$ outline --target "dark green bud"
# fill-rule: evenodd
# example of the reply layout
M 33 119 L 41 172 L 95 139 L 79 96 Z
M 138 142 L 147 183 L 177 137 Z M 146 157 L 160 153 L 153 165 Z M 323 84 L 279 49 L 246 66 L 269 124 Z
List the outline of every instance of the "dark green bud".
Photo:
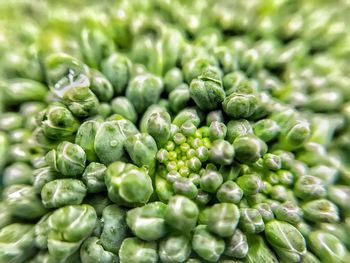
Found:
M 210 123 L 209 130 L 209 135 L 211 140 L 213 141 L 219 139 L 225 139 L 227 133 L 227 129 L 224 123 L 216 121 L 214 121 Z
M 207 69 L 200 74 L 197 78 L 191 81 L 190 88 L 190 95 L 200 109 L 205 110 L 212 110 L 217 108 L 222 102 L 225 98 L 225 94 L 224 90 L 222 86 L 221 77 L 215 71 L 211 69 Z
M 240 212 L 238 208 L 235 204 L 229 203 L 223 203 L 219 204 L 216 204 L 211 207 L 208 216 L 208 223 L 207 225 L 209 230 L 214 233 L 221 237 L 227 237 L 232 236 L 235 231 L 237 226 L 240 219 Z
M 41 125 L 44 133 L 48 138 L 55 139 L 60 139 L 68 137 L 75 133 L 79 127 L 79 123 L 74 117 L 70 111 L 63 105 L 59 103 L 54 103 L 49 105 L 45 112 L 41 121 Z
M 48 208 L 55 208 L 64 206 L 69 205 L 76 205 L 81 204 L 87 192 L 87 188 L 82 181 L 75 179 L 58 179 L 49 182 L 44 185 L 41 192 L 41 197 L 43 205 Z
M 90 193 L 97 193 L 105 190 L 106 189 L 105 182 L 106 166 L 100 163 L 92 162 L 86 168 L 82 176 L 83 181 L 87 187 L 87 191 Z
M 113 87 L 109 80 L 100 72 L 98 70 L 92 69 L 90 71 L 91 74 L 90 79 L 91 83 L 90 88 L 91 90 L 101 102 L 106 102 L 110 101 L 113 97 L 114 93 Z
M 281 169 L 282 165 L 282 161 L 280 157 L 276 155 L 269 153 L 268 153 L 263 156 L 263 162 L 266 167 L 271 170 L 276 171 L 280 169 Z
M 249 247 L 246 236 L 243 232 L 238 229 L 236 229 L 233 235 L 232 235 L 226 239 L 226 247 L 224 253 L 226 255 L 230 257 L 242 259 L 246 257 L 248 253 Z
M 267 150 L 267 145 L 261 140 L 253 135 L 244 135 L 238 137 L 234 140 L 233 144 L 235 151 L 235 158 L 237 158 L 240 162 L 245 163 L 253 163 L 255 162 L 265 154 Z
M 157 263 L 158 261 L 157 244 L 154 242 L 149 242 L 141 241 L 140 239 L 136 238 L 125 238 L 121 246 L 119 251 L 119 255 L 120 263 Z M 134 252 L 137 251 L 137 253 Z
M 157 112 L 152 114 L 149 118 L 147 124 L 147 133 L 148 133 L 154 138 L 157 143 L 157 146 L 160 147 L 164 145 L 169 139 L 171 134 L 171 118 L 168 112 L 163 111 L 161 112 Z
M 311 249 L 315 254 L 322 262 L 337 263 L 344 263 L 348 261 L 348 252 L 346 248 L 340 240 L 332 234 L 321 231 L 315 231 L 310 234 L 309 238 L 309 242 Z
M 304 218 L 310 221 L 315 222 L 338 222 L 339 220 L 338 209 L 336 205 L 329 201 L 325 199 L 316 199 L 318 200 L 313 200 L 307 202 L 301 206 L 302 209 L 304 214 Z
M 231 93 L 228 97 L 227 96 L 223 102 L 223 109 L 227 115 L 236 119 L 244 118 L 248 118 L 254 114 L 258 106 L 258 99 L 255 95 L 251 94 L 250 94 Z
M 82 262 L 85 263 L 92 263 L 99 262 L 110 263 L 117 262 L 118 258 L 116 255 L 104 249 L 102 245 L 101 246 L 101 241 L 96 237 L 88 237 L 83 243 L 80 250 L 80 257 Z
M 65 141 L 58 145 L 57 150 L 53 150 L 49 152 L 46 156 L 46 160 L 49 165 L 64 176 L 77 176 L 82 174 L 85 168 L 86 156 L 85 152 L 79 145 L 75 144 Z
M 306 245 L 304 237 L 301 234 L 295 227 L 288 223 L 282 221 L 272 220 L 266 224 L 265 231 L 265 237 L 281 260 L 288 262 L 300 262 L 302 257 L 306 252 Z
M 192 247 L 195 252 L 202 258 L 210 262 L 217 262 L 223 252 L 224 252 L 225 248 L 225 243 L 223 239 L 216 236 L 210 233 L 207 226 L 203 225 L 198 225 L 195 229 L 192 241 Z
M 126 96 L 133 104 L 137 113 L 141 113 L 146 110 L 149 106 L 158 102 L 161 93 L 163 89 L 163 84 L 161 79 L 153 75 L 149 74 L 140 75 L 135 77 L 134 79 L 129 82 L 126 92 Z
M 134 123 L 136 123 L 138 116 L 134 107 L 132 103 L 125 97 L 115 97 L 111 102 L 111 106 L 113 113 L 118 114 L 122 116 L 128 120 Z
M 180 176 L 179 178 L 175 179 L 175 181 L 173 183 L 173 190 L 175 194 L 182 195 L 187 197 L 191 199 L 193 199 L 197 196 L 198 192 L 198 190 L 196 186 L 190 179 L 186 178 Z
M 302 212 L 298 205 L 290 201 L 286 201 L 278 206 L 274 211 L 274 213 L 276 217 L 278 220 L 287 222 L 293 225 L 295 225 L 302 220 Z
M 131 63 L 128 58 L 122 55 L 117 53 L 114 53 L 102 61 L 101 66 L 101 70 L 102 72 L 107 78 L 113 86 L 115 94 L 119 94 L 123 93 L 130 78 L 131 70 Z
M 128 231 L 128 227 L 126 221 L 126 211 L 118 206 L 116 205 L 109 205 L 103 208 L 101 221 L 103 222 L 103 226 L 102 231 L 100 237 L 100 242 L 104 249 L 113 253 L 118 254 L 119 249 L 123 241 L 127 236 Z
M 209 159 L 213 162 L 217 164 L 224 165 L 230 165 L 233 161 L 235 151 L 234 150 L 233 146 L 228 142 L 224 140 L 220 139 L 214 141 L 210 149 L 209 154 Z
M 167 224 L 176 229 L 183 232 L 184 231 L 186 232 L 192 230 L 196 226 L 199 213 L 198 207 L 194 202 L 187 198 L 183 196 L 176 195 L 171 197 L 168 204 L 165 214 L 165 219 Z
M 231 181 L 227 181 L 221 185 L 216 194 L 217 199 L 222 203 L 231 203 L 238 204 L 242 198 L 243 196 L 243 192 L 242 190 L 235 182 Z
M 94 144 L 97 131 L 101 123 L 98 121 L 93 120 L 89 120 L 81 124 L 77 132 L 75 139 L 75 143 L 81 147 L 82 147 L 86 154 L 87 160 L 90 161 L 97 161 L 98 159 L 94 149 Z
M 130 206 L 147 203 L 153 192 L 152 180 L 149 175 L 147 170 L 144 168 L 139 168 L 132 164 L 123 163 L 118 161 L 113 163 L 108 166 L 106 174 L 105 181 L 107 187 L 108 193 L 109 198 L 114 202 L 118 204 L 126 204 Z
M 318 178 L 314 176 L 309 175 L 305 175 L 298 178 L 294 186 L 294 194 L 299 198 L 303 200 L 314 199 L 318 199 L 326 196 L 326 189 L 321 179 Z
M 210 193 L 215 193 L 223 183 L 223 179 L 222 175 L 218 172 L 214 170 L 207 170 L 201 175 L 200 184 L 201 189 Z
M 164 239 L 160 241 L 159 246 L 159 255 L 161 262 L 166 263 L 172 263 L 183 262 L 190 256 L 191 252 L 191 241 L 189 237 L 185 235 L 179 234 L 169 234 L 169 235 L 164 238 Z
M 253 127 L 254 134 L 265 142 L 268 142 L 276 138 L 278 135 L 280 131 L 280 127 L 279 126 L 274 120 L 268 119 L 264 119 L 255 123 Z
M 236 181 L 239 186 L 243 191 L 244 195 L 248 195 L 247 196 L 255 194 L 261 192 L 264 187 L 264 186 L 263 182 L 258 174 L 247 174 L 240 176 Z
M 111 121 L 108 121 L 101 123 L 98 129 L 95 137 L 94 146 L 94 150 L 101 162 L 107 165 L 115 161 L 119 161 L 124 153 L 124 146 L 128 137 L 137 134 L 138 132 L 137 128 L 135 127 L 133 123 L 127 120 L 115 120 Z
M 173 89 L 169 94 L 168 101 L 169 99 L 169 105 L 171 110 L 176 113 L 180 111 L 181 109 L 185 108 L 191 97 L 190 96 L 190 90 L 187 84 L 181 84 Z
M 253 208 L 240 208 L 239 213 L 240 211 L 240 217 L 239 228 L 243 230 L 245 232 L 251 234 L 256 234 L 261 232 L 265 230 L 265 225 L 262 217 L 258 210 Z
M 155 166 L 155 159 L 158 149 L 155 141 L 152 136 L 146 133 L 139 133 L 127 138 L 125 144 L 125 148 L 134 164 L 138 165 L 139 167 L 143 166 L 147 166 L 152 174 Z
M 267 203 L 258 203 L 254 205 L 253 208 L 257 209 L 262 217 L 262 218 L 265 223 L 274 219 L 274 214 L 269 204 Z
M 129 227 L 136 236 L 141 239 L 147 241 L 154 241 L 159 239 L 165 236 L 167 231 L 164 218 L 167 206 L 161 202 L 153 202 L 145 205 L 128 211 L 126 221 Z

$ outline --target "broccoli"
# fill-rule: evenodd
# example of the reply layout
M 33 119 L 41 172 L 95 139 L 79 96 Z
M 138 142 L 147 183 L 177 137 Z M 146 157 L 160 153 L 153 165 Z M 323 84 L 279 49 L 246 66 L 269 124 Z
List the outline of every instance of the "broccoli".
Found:
M 350 263 L 350 81 L 349 74 L 350 40 L 348 15 L 350 6 L 346 1 L 286 1 L 172 0 L 69 1 L 63 5 L 50 1 L 22 0 L 0 5 L 0 194 L 0 262 L 59 263 L 198 263 L 202 262 L 243 263 L 267 262 Z

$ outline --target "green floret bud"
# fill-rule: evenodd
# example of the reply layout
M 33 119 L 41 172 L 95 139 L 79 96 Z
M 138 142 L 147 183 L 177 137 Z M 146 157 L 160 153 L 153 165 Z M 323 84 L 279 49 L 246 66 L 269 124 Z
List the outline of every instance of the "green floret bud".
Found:
M 244 118 L 248 118 L 254 114 L 257 109 L 258 105 L 258 99 L 256 95 L 251 94 L 231 93 L 223 102 L 223 109 L 227 115 L 236 119 Z
M 83 243 L 80 250 L 80 257 L 83 263 L 92 263 L 100 261 L 101 262 L 109 263 L 116 262 L 118 259 L 116 255 L 110 252 L 105 250 L 101 244 L 99 239 L 96 237 L 88 237 Z
M 147 170 L 144 168 L 139 168 L 132 164 L 123 163 L 118 161 L 119 162 L 115 162 L 108 166 L 106 173 L 105 181 L 107 188 L 109 198 L 114 202 L 118 204 L 126 204 L 130 206 L 147 203 L 153 192 L 152 180 L 149 175 Z
M 95 94 L 90 90 L 89 86 L 85 86 L 85 83 L 76 83 L 71 85 L 68 90 L 64 92 L 63 98 L 61 102 L 66 105 L 73 114 L 78 117 L 86 117 L 91 116 L 97 113 L 97 109 L 99 105 L 99 102 Z
M 219 204 L 216 204 L 210 208 L 208 219 L 208 223 L 207 225 L 209 230 L 214 233 L 221 237 L 228 237 L 232 235 L 235 231 L 237 226 L 240 219 L 240 212 L 238 208 L 235 204 L 229 203 L 223 203 Z
M 167 224 L 176 229 L 180 231 L 185 233 L 195 228 L 198 219 L 199 211 L 197 205 L 192 201 L 186 197 L 177 195 L 171 197 L 169 201 L 165 214 L 165 219 Z
M 267 145 L 261 140 L 253 135 L 245 135 L 237 137 L 234 141 L 233 144 L 235 151 L 235 158 L 241 162 L 244 163 L 253 163 L 255 162 L 265 154 L 267 150 Z
M 311 135 L 311 131 L 310 124 L 306 121 L 298 120 L 286 130 L 282 129 L 280 137 L 280 141 L 281 145 L 284 149 L 291 150 L 297 149 L 298 148 L 304 145 L 310 137 Z
M 8 132 L 21 128 L 23 125 L 24 120 L 23 116 L 17 113 L 12 112 L 9 112 L 5 113 L 1 113 L 0 116 L 0 129 L 4 131 Z
M 276 217 L 278 220 L 287 222 L 293 225 L 295 225 L 301 221 L 302 219 L 302 210 L 300 209 L 298 205 L 290 201 L 286 201 L 277 207 L 274 211 L 274 213 Z
M 267 240 L 281 260 L 284 260 L 288 262 L 300 262 L 301 258 L 306 252 L 306 245 L 304 237 L 301 234 L 295 227 L 288 223 L 282 221 L 272 220 L 266 224 L 265 231 L 265 236 Z
M 209 136 L 212 142 L 213 141 L 219 139 L 225 139 L 227 131 L 227 128 L 224 123 L 216 121 L 214 121 L 210 123 L 209 128 Z
M 208 148 L 204 146 L 201 146 L 196 149 L 196 155 L 197 157 L 202 163 L 208 160 L 209 156 L 209 152 Z
M 125 148 L 134 164 L 138 165 L 139 167 L 144 166 L 148 167 L 148 168 L 152 174 L 155 166 L 155 159 L 158 149 L 155 141 L 153 137 L 148 134 L 144 133 L 140 133 L 129 137 L 125 143 Z
M 226 239 L 226 247 L 224 253 L 226 255 L 230 257 L 241 259 L 245 258 L 246 257 L 248 253 L 249 247 L 246 236 L 243 232 L 238 229 L 236 229 L 233 235 L 232 235 Z
M 130 81 L 126 90 L 126 96 L 133 104 L 135 108 L 136 112 L 141 113 L 145 110 L 151 105 L 157 103 L 159 99 L 163 89 L 163 84 L 161 79 L 153 75 L 149 74 L 142 74 L 144 75 L 139 75 Z
M 288 192 L 285 186 L 281 185 L 277 185 L 272 187 L 269 193 L 269 194 L 272 199 L 280 202 L 284 202 L 284 201 L 288 200 Z
M 276 171 L 280 169 L 281 169 L 282 165 L 282 161 L 280 157 L 274 154 L 268 153 L 263 156 L 263 163 L 267 168 L 271 170 Z
M 203 225 L 198 225 L 195 229 L 192 241 L 192 247 L 195 252 L 202 258 L 210 262 L 217 262 L 223 252 L 224 252 L 225 248 L 225 243 L 223 239 L 214 235 L 210 233 L 207 226 Z
M 178 68 L 173 68 L 169 70 L 165 73 L 164 80 L 165 90 L 169 93 L 170 93 L 182 83 L 183 83 L 183 75 L 182 71 Z
M 128 227 L 126 221 L 126 211 L 120 207 L 116 205 L 108 205 L 103 209 L 102 214 L 101 220 L 103 223 L 100 238 L 100 242 L 104 249 L 113 253 L 118 254 L 119 249 L 123 241 L 128 235 Z
M 41 197 L 43 205 L 47 208 L 52 208 L 61 207 L 67 205 L 77 205 L 81 204 L 87 192 L 87 188 L 82 181 L 75 179 L 60 179 L 54 180 L 49 182 L 43 186 L 41 193 Z
M 32 180 L 32 168 L 28 164 L 21 162 L 15 162 L 4 169 L 2 177 L 2 183 L 4 187 L 16 184 L 30 184 Z
M 159 246 L 159 255 L 161 262 L 168 263 L 178 263 L 183 262 L 190 256 L 192 248 L 191 247 L 191 241 L 189 237 L 185 235 L 172 233 L 173 234 L 170 234 L 160 241 Z
M 91 120 L 85 122 L 81 124 L 77 132 L 75 139 L 75 143 L 81 147 L 82 147 L 86 154 L 87 160 L 90 161 L 97 161 L 98 159 L 94 149 L 94 143 L 97 131 L 101 123 L 101 122 L 95 120 Z
M 57 177 L 57 174 L 56 170 L 50 167 L 46 166 L 47 167 L 44 167 L 33 170 L 32 177 L 32 185 L 34 189 L 34 191 L 38 194 L 40 194 L 43 186 L 47 183 L 53 180 Z
M 309 175 L 305 175 L 298 178 L 294 186 L 294 194 L 299 198 L 303 200 L 314 199 L 325 197 L 326 193 L 326 189 L 321 179 L 318 178 L 314 176 Z
M 328 187 L 328 198 L 334 203 L 341 209 L 345 211 L 349 211 L 350 209 L 349 205 L 350 203 L 350 187 L 345 185 L 332 185 Z
M 271 208 L 271 206 L 267 203 L 258 203 L 253 206 L 253 208 L 258 210 L 262 218 L 265 223 L 274 219 L 274 213 Z
M 214 110 L 216 111 L 212 111 L 207 114 L 206 121 L 206 125 L 209 126 L 210 126 L 212 122 L 224 123 L 224 118 L 223 114 L 221 110 Z
M 46 160 L 49 165 L 64 176 L 78 176 L 82 174 L 85 168 L 86 159 L 86 155 L 83 149 L 79 145 L 64 141 L 58 145 L 57 149 L 49 152 L 46 156 Z
M 238 204 L 242 198 L 243 196 L 243 192 L 242 190 L 235 182 L 231 181 L 226 181 L 221 185 L 216 194 L 217 199 L 222 203 L 231 203 Z
M 14 223 L 4 227 L 0 231 L 0 262 L 24 262 L 28 260 L 35 254 L 35 248 L 33 240 L 34 236 L 33 225 L 29 224 L 18 223 Z
M 151 115 L 148 120 L 147 125 L 147 133 L 149 133 L 154 139 L 159 147 L 163 146 L 169 139 L 171 135 L 171 119 L 170 115 L 166 112 L 156 112 Z
M 244 194 L 245 195 L 250 196 L 248 195 L 253 195 L 257 193 L 261 192 L 264 186 L 263 182 L 258 174 L 246 174 L 241 176 L 236 180 L 236 181 L 238 185 L 242 190 Z
M 197 130 L 197 128 L 193 123 L 192 121 L 186 121 L 185 123 L 181 125 L 180 130 L 186 137 L 194 136 Z
M 109 80 L 105 77 L 102 73 L 95 69 L 90 69 L 90 82 L 91 80 L 90 87 L 91 90 L 101 102 L 106 102 L 110 101 L 113 97 L 114 93 L 113 87 Z
M 70 136 L 79 129 L 79 122 L 75 119 L 73 115 L 63 104 L 58 103 L 54 103 L 50 104 L 43 114 L 43 118 L 41 120 L 41 125 L 44 133 L 48 138 L 55 139 L 59 139 L 66 138 Z
M 191 199 L 193 199 L 197 196 L 198 192 L 198 190 L 196 186 L 190 179 L 182 177 L 179 174 L 179 176 L 170 180 L 174 180 L 173 185 L 173 190 L 175 194 L 182 195 L 187 197 Z M 168 179 L 170 179 L 168 175 L 166 180 L 171 181 Z
M 165 223 L 165 212 L 167 207 L 164 203 L 160 202 L 152 202 L 154 203 L 149 203 L 141 207 L 135 208 L 127 212 L 126 221 L 129 227 L 136 236 L 141 239 L 147 241 L 154 241 L 159 239 L 165 236 L 167 232 L 167 229 Z
M 44 101 L 45 98 L 48 92 L 48 88 L 41 83 L 33 80 L 21 78 L 16 78 L 9 80 L 6 84 L 1 86 L 3 94 L 3 103 L 6 105 L 18 105 L 24 102 L 40 101 Z
M 2 194 L 4 202 L 5 202 L 6 206 L 12 215 L 23 219 L 30 220 L 37 219 L 46 213 L 48 211 L 44 207 L 40 199 L 37 195 L 34 188 L 28 185 L 22 185 L 18 184 L 16 185 L 12 185 L 4 189 Z
M 185 108 L 191 97 L 190 96 L 190 90 L 188 86 L 188 85 L 183 83 L 178 86 L 175 87 L 169 94 L 168 101 L 169 99 L 169 105 L 171 110 L 176 113 L 180 111 L 181 109 Z
M 201 176 L 200 183 L 200 185 L 201 189 L 210 193 L 216 193 L 216 192 L 222 184 L 223 183 L 223 179 L 222 175 L 218 172 L 214 170 L 207 169 Z
M 258 235 L 248 235 L 247 238 L 249 246 L 248 254 L 247 255 L 245 259 L 246 263 L 265 262 L 278 262 L 278 261 L 275 255 L 272 250 L 268 247 L 264 240 L 264 238 Z
M 309 237 L 309 241 L 311 249 L 319 259 L 323 262 L 337 263 L 340 262 L 347 262 L 348 258 L 348 252 L 346 248 L 340 240 L 332 234 L 321 231 L 313 231 Z
M 204 191 L 200 189 L 199 188 L 198 193 L 194 201 L 196 202 L 198 206 L 202 207 L 208 204 L 212 197 L 209 193 Z
M 131 63 L 128 58 L 122 55 L 117 53 L 113 53 L 108 57 L 101 62 L 101 70 L 102 72 L 107 78 L 113 86 L 115 94 L 121 94 L 125 89 L 130 78 L 131 70 Z
M 233 143 L 235 139 L 239 136 L 245 135 L 253 133 L 252 127 L 248 121 L 244 119 L 240 120 L 230 120 L 227 125 L 227 133 L 226 137 L 229 142 Z
M 181 127 L 185 122 L 189 121 L 193 123 L 196 127 L 198 127 L 201 121 L 201 120 L 196 110 L 192 108 L 185 108 L 176 115 L 172 122 L 175 125 L 179 127 Z
M 234 156 L 235 152 L 233 146 L 228 142 L 224 140 L 220 139 L 218 139 L 213 142 L 209 151 L 209 159 L 213 162 L 217 164 L 224 165 L 230 165 L 233 161 Z
M 269 119 L 262 119 L 254 124 L 253 127 L 254 134 L 265 142 L 268 142 L 274 139 L 279 135 L 280 129 L 279 125 L 273 120 Z
M 106 190 L 106 186 L 104 180 L 107 168 L 106 167 L 106 166 L 100 163 L 92 162 L 86 168 L 82 176 L 82 180 L 85 184 L 89 193 L 97 193 Z
M 68 259 L 72 255 L 79 250 L 81 244 L 86 238 L 90 236 L 96 224 L 97 218 L 95 210 L 89 205 L 82 204 L 84 205 L 75 205 L 67 206 L 57 209 L 48 217 L 48 241 L 47 245 L 50 256 L 57 261 L 63 261 Z
M 243 230 L 245 232 L 251 234 L 255 234 L 264 231 L 265 227 L 265 225 L 261 215 L 257 209 L 251 208 L 242 208 L 238 211 L 240 212 L 240 217 L 239 228 Z
M 137 238 L 126 238 L 123 242 L 119 251 L 119 257 L 120 263 L 157 263 L 158 261 L 157 244 L 154 242 L 146 242 L 141 240 Z M 137 253 L 134 252 L 137 251 Z
M 333 203 L 326 199 L 316 199 L 318 200 L 313 200 L 307 202 L 301 206 L 302 209 L 304 214 L 304 218 L 310 221 L 315 222 L 338 222 L 339 220 L 339 212 L 337 206 Z
M 156 175 L 155 180 L 155 190 L 159 199 L 163 202 L 168 202 L 171 196 L 175 195 L 174 194 L 172 186 L 170 182 L 162 177 L 163 176 Z
M 124 153 L 124 146 L 126 141 L 129 136 L 134 135 L 138 133 L 137 129 L 132 122 L 124 119 L 118 120 L 106 121 L 100 124 L 96 134 L 94 144 L 94 148 L 95 152 L 99 159 L 103 164 L 107 165 L 115 161 L 120 160 Z
M 115 97 L 111 102 L 111 108 L 113 113 L 118 114 L 122 116 L 126 119 L 134 123 L 136 123 L 138 116 L 134 107 L 130 100 L 129 100 L 125 97 Z
M 190 95 L 200 109 L 205 110 L 212 110 L 217 108 L 225 98 L 225 93 L 222 84 L 220 75 L 217 74 L 217 72 L 209 68 L 209 69 L 203 71 L 201 75 L 200 75 L 195 79 L 191 81 L 190 88 Z

